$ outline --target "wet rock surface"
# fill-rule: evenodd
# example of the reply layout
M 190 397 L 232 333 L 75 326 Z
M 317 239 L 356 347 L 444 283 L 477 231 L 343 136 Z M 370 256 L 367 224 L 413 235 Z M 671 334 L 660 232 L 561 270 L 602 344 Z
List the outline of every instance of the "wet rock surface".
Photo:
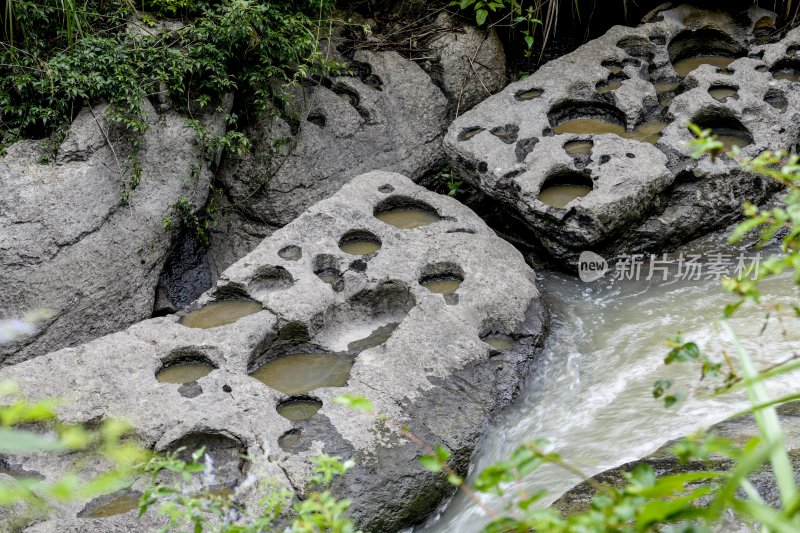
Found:
M 559 263 L 573 265 L 580 251 L 591 250 L 604 255 L 667 250 L 739 218 L 743 201 L 764 202 L 777 190 L 775 183 L 740 171 L 728 157 L 691 159 L 686 142 L 692 139 L 685 123 L 692 121 L 719 134 L 725 142 L 741 146 L 746 156 L 765 150 L 793 148 L 800 132 L 797 120 L 798 98 L 792 52 L 800 41 L 800 31 L 794 29 L 778 42 L 768 43 L 758 31 L 774 21 L 774 14 L 755 7 L 735 16 L 682 6 L 654 13 L 649 22 L 635 28 L 616 26 L 603 36 L 547 64 L 526 79 L 512 84 L 454 121 L 444 141 L 452 165 L 468 181 L 520 222 Z M 550 187 L 587 185 L 592 191 L 559 207 L 542 202 L 541 193 Z M 575 154 L 575 141 L 593 143 L 588 151 Z
M 625 486 L 626 482 L 623 473 L 630 472 L 640 465 L 645 464 L 651 465 L 658 476 L 665 476 L 687 472 L 698 472 L 716 469 L 727 470 L 734 465 L 729 459 L 719 456 L 710 458 L 708 462 L 697 461 L 682 463 L 670 451 L 677 441 L 673 441 L 666 444 L 649 456 L 603 472 L 592 477 L 592 481 L 617 487 Z M 780 422 L 784 432 L 787 451 L 800 483 L 800 402 L 791 402 L 777 407 Z M 711 427 L 708 431 L 724 438 L 730 439 L 740 446 L 744 446 L 748 441 L 760 434 L 751 414 L 726 420 Z M 583 481 L 568 491 L 551 505 L 566 514 L 578 513 L 588 509 L 596 492 L 590 481 Z M 752 474 L 749 479 L 765 502 L 774 506 L 780 506 L 780 497 L 770 465 L 766 466 Z M 732 517 L 727 517 L 724 531 L 751 531 Z
M 131 175 L 123 163 L 131 151 L 126 138 L 104 119 L 105 105 L 79 112 L 52 163 L 41 163 L 42 149 L 39 141 L 25 140 L 12 145 L 0 162 L 0 281 L 0 316 L 17 317 L 31 309 L 48 308 L 55 316 L 41 325 L 39 333 L 21 344 L 0 347 L 0 364 L 13 363 L 113 332 L 150 316 L 159 273 L 170 250 L 172 234 L 165 231 L 162 222 L 180 197 L 201 206 L 207 197 L 211 175 L 186 119 L 174 112 L 159 114 L 145 101 L 149 128 L 143 135 L 138 159 L 142 170 L 139 186 L 131 193 L 127 206 L 120 206 L 120 196 Z M 222 119 L 207 122 L 212 131 L 220 131 Z
M 471 211 L 451 198 L 426 191 L 399 174 L 374 172 L 357 177 L 332 197 L 313 206 L 223 273 L 217 284 L 186 311 L 229 299 L 251 299 L 264 308 L 226 325 L 206 329 L 181 325 L 178 314 L 145 320 L 121 332 L 0 370 L 0 379 L 14 379 L 31 399 L 58 397 L 66 399 L 59 412 L 66 422 L 97 421 L 111 416 L 130 419 L 142 444 L 160 451 L 184 444 L 208 444 L 226 482 L 237 483 L 249 467 L 237 461 L 239 451 L 255 458 L 266 453 L 280 481 L 300 496 L 308 489 L 313 456 L 324 453 L 357 460 L 358 466 L 335 487 L 339 495 L 353 500 L 352 514 L 366 531 L 394 531 L 424 518 L 451 489 L 444 477 L 422 470 L 416 460 L 423 452 L 370 416 L 335 404 L 332 399 L 341 394 L 365 395 L 381 411 L 432 444 L 442 443 L 453 451 L 453 467 L 463 473 L 492 413 L 514 399 L 540 345 L 548 321 L 532 273 L 517 250 L 499 238 Z M 322 403 L 320 409 L 308 419 L 291 421 L 276 410 L 290 398 L 249 375 L 266 364 L 288 355 L 321 352 L 354 360 L 346 386 L 313 389 L 294 398 Z M 59 510 L 57 518 L 35 525 L 32 531 L 139 531 L 159 522 L 149 515 L 137 523 L 134 512 L 101 519 L 77 518 L 86 508 L 85 502 Z M 178 363 L 203 363 L 214 369 L 191 384 L 158 382 L 155 374 Z M 437 215 L 426 224 L 405 230 L 377 219 L 376 215 L 400 209 L 412 210 L 424 207 Z M 381 249 L 366 256 L 354 256 L 338 249 L 343 235 L 356 230 L 379 237 Z M 68 468 L 66 460 L 34 456 L 23 458 L 17 468 L 54 476 Z M 454 294 L 437 294 L 420 285 L 423 278 L 456 276 L 462 280 Z M 498 349 L 481 339 L 500 336 L 508 341 Z M 104 465 L 91 463 L 88 471 L 101 471 Z M 143 479 L 130 488 L 141 492 Z

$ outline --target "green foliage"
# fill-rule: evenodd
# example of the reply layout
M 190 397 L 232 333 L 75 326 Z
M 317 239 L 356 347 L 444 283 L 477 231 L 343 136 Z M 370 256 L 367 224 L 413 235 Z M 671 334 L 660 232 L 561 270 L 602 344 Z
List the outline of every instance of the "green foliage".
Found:
M 122 489 L 131 485 L 138 464 L 147 458 L 148 453 L 127 437 L 131 429 L 128 424 L 115 420 L 104 421 L 97 429 L 90 429 L 80 425 L 59 423 L 55 416 L 56 401 L 48 400 L 31 403 L 21 396 L 18 387 L 9 381 L 0 384 L 0 451 L 7 457 L 37 453 L 73 454 L 79 452 L 85 456 L 92 456 L 108 465 L 105 472 L 87 479 L 76 471 L 69 472 L 54 480 L 25 477 L 24 473 L 0 483 L 0 506 L 23 505 L 25 510 L 16 509 L 23 523 L 29 517 L 45 515 L 57 502 L 79 501 Z M 20 424 L 30 428 L 33 423 L 40 430 L 20 429 Z
M 464 182 L 451 168 L 447 167 L 441 171 L 437 177 L 438 182 L 446 187 L 445 191 L 447 195 L 453 197 L 465 195 L 471 195 L 476 193 L 475 189 L 471 187 L 468 189 L 462 187 Z
M 541 0 L 534 0 L 530 3 L 523 0 L 453 0 L 449 5 L 456 6 L 462 11 L 470 10 L 474 13 L 475 21 L 478 26 L 483 26 L 491 16 L 498 21 L 494 24 L 504 22 L 513 30 L 518 31 L 526 47 L 526 57 L 530 56 L 534 44 L 537 27 L 542 25 L 541 15 L 545 2 Z
M 200 209 L 192 202 L 185 197 L 181 197 L 172 207 L 170 214 L 163 217 L 162 221 L 162 225 L 166 231 L 171 231 L 174 226 L 173 216 L 177 218 L 182 228 L 189 232 L 204 246 L 208 246 L 211 231 L 216 227 L 218 211 L 219 211 L 216 195 L 216 191 L 212 191 L 210 199 L 208 203 L 204 208 Z
M 169 454 L 153 457 L 143 469 L 150 475 L 150 483 L 140 499 L 140 515 L 155 507 L 158 513 L 169 519 L 162 531 L 167 532 L 189 527 L 196 532 L 209 531 L 221 533 L 254 533 L 279 530 L 279 524 L 291 518 L 287 533 L 314 533 L 324 531 L 339 533 L 354 533 L 354 527 L 347 514 L 351 502 L 337 499 L 330 491 L 330 486 L 335 478 L 344 474 L 355 465 L 352 460 L 343 462 L 328 456 L 317 457 L 311 485 L 315 490 L 304 499 L 292 504 L 293 494 L 284 488 L 271 472 L 268 459 L 264 457 L 251 462 L 250 473 L 244 481 L 234 487 L 218 486 L 213 463 L 202 448 L 194 452 L 189 460 L 180 459 L 184 451 L 180 449 Z M 254 496 L 257 502 L 254 510 L 241 504 L 245 494 L 251 501 Z

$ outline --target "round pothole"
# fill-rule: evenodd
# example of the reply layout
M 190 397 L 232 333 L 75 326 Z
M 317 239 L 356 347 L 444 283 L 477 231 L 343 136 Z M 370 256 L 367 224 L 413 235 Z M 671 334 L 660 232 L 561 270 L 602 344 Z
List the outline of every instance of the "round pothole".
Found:
M 180 320 L 180 324 L 186 327 L 192 328 L 207 329 L 231 324 L 246 316 L 256 313 L 262 310 L 261 304 L 250 300 L 225 300 L 218 302 L 212 303 L 194 311 L 185 314 Z
M 669 57 L 675 71 L 679 76 L 684 77 L 700 66 L 706 64 L 726 69 L 735 59 L 746 55 L 747 50 L 726 33 L 712 28 L 702 28 L 697 30 L 687 30 L 680 33 L 671 40 L 668 46 Z
M 400 229 L 411 229 L 425 226 L 438 222 L 441 218 L 433 207 L 424 202 L 409 197 L 399 196 L 392 196 L 380 202 L 375 208 L 373 213 L 375 217 L 385 223 Z
M 155 376 L 157 380 L 162 383 L 185 384 L 193 382 L 209 374 L 217 368 L 202 356 L 181 356 L 173 360 L 165 362 L 157 372 Z
M 727 110 L 714 108 L 710 110 L 702 111 L 691 120 L 702 129 L 710 129 L 715 136 L 717 141 L 723 144 L 722 152 L 725 153 L 731 151 L 734 145 L 742 148 L 753 143 L 752 136 L 745 126 L 734 116 Z
M 445 295 L 451 295 L 455 293 L 463 282 L 465 278 L 463 270 L 457 265 L 453 263 L 438 263 L 429 265 L 423 269 L 419 280 L 419 284 L 434 293 Z
M 316 414 L 323 405 L 321 401 L 314 398 L 303 396 L 292 397 L 278 404 L 277 409 L 278 414 L 291 421 L 301 421 L 310 419 Z
M 344 234 L 339 243 L 340 250 L 348 254 L 363 256 L 370 255 L 378 251 L 381 247 L 381 240 L 374 234 L 365 230 L 351 230 Z
M 593 142 L 589 140 L 572 140 L 574 141 L 569 141 L 562 146 L 565 152 L 571 155 L 578 155 L 589 154 L 593 147 Z
M 302 249 L 298 246 L 294 245 L 290 245 L 283 248 L 278 252 L 278 256 L 283 259 L 292 261 L 296 261 L 302 258 Z
M 534 99 L 542 95 L 544 91 L 541 89 L 535 88 L 523 90 L 516 92 L 514 96 L 516 100 L 521 101 L 525 101 Z
M 287 395 L 293 395 L 307 393 L 319 388 L 330 387 L 342 387 L 346 385 L 355 359 L 351 356 L 327 352 L 318 352 L 314 353 L 291 353 L 280 356 L 262 365 L 249 375 L 267 386 Z
M 788 101 L 785 96 L 782 92 L 777 90 L 771 89 L 765 94 L 764 100 L 773 107 L 780 110 L 785 110 L 788 106 Z
M 296 451 L 300 447 L 302 434 L 301 430 L 296 428 L 288 431 L 278 438 L 278 444 L 281 449 L 285 451 Z
M 538 198 L 541 202 L 549 206 L 560 208 L 565 208 L 568 204 L 574 200 L 588 195 L 593 190 L 593 184 L 591 178 L 587 175 L 575 172 L 565 172 L 548 177 L 542 185 Z
M 481 339 L 486 343 L 496 350 L 501 351 L 507 351 L 512 349 L 514 345 L 513 339 L 507 335 L 497 334 L 491 334 Z
M 800 80 L 800 61 L 794 59 L 786 59 L 776 62 L 770 70 L 773 78 L 777 80 L 781 80 L 796 81 Z
M 738 99 L 738 88 L 733 86 L 721 85 L 711 86 L 708 90 L 709 95 L 718 101 L 724 102 L 731 98 Z

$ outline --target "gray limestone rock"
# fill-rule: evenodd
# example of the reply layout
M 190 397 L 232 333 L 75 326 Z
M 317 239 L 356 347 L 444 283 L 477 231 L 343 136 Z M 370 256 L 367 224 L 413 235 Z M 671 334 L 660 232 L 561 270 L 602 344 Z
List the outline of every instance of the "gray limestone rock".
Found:
M 162 222 L 181 197 L 201 207 L 207 198 L 211 173 L 205 165 L 201 149 L 195 144 L 195 134 L 183 117 L 173 112 L 157 114 L 146 101 L 148 128 L 141 140 L 141 149 L 137 157 L 142 169 L 139 186 L 132 192 L 127 206 L 120 206 L 120 195 L 130 173 L 122 167 L 130 149 L 127 138 L 104 119 L 104 106 L 83 109 L 75 119 L 53 163 L 41 164 L 39 141 L 21 141 L 11 146 L 0 162 L 0 312 L 0 316 L 14 317 L 34 308 L 49 308 L 54 316 L 42 325 L 38 334 L 21 343 L 0 348 L 0 363 L 13 363 L 110 333 L 150 316 L 159 273 L 171 246 L 172 234 L 165 231 Z M 207 123 L 214 132 L 224 127 L 221 119 Z
M 728 157 L 692 159 L 686 143 L 692 138 L 686 125 L 689 120 L 735 141 L 746 155 L 794 147 L 800 131 L 796 114 L 800 106 L 795 55 L 800 40 L 800 30 L 792 30 L 780 43 L 765 43 L 759 32 L 775 15 L 755 7 L 737 16 L 682 6 L 653 14 L 649 22 L 635 28 L 615 26 L 604 35 L 547 64 L 526 79 L 513 83 L 454 121 L 444 141 L 452 166 L 469 182 L 519 221 L 560 264 L 573 267 L 580 251 L 591 250 L 604 255 L 664 250 L 736 221 L 744 201 L 764 202 L 779 188 L 774 182 L 740 171 Z M 566 188 L 589 194 L 574 197 L 565 205 L 541 200 L 541 191 Z M 685 63 L 706 55 L 726 57 L 718 65 L 702 64 L 693 69 Z
M 111 416 L 129 419 L 143 445 L 159 450 L 209 444 L 229 483 L 239 481 L 248 468 L 234 461 L 235 449 L 255 458 L 266 453 L 278 479 L 298 496 L 307 493 L 313 456 L 323 453 L 356 460 L 358 466 L 337 483 L 336 493 L 353 501 L 352 514 L 363 528 L 372 531 L 396 531 L 426 517 L 452 489 L 443 476 L 425 471 L 416 460 L 425 452 L 372 416 L 333 403 L 341 393 L 364 396 L 397 424 L 406 424 L 429 444 L 443 444 L 453 452 L 452 467 L 463 474 L 490 417 L 516 395 L 545 334 L 548 320 L 532 273 L 517 250 L 499 238 L 471 211 L 451 198 L 426 191 L 399 174 L 374 171 L 356 178 L 331 197 L 314 205 L 224 272 L 215 286 L 181 314 L 146 320 L 118 333 L 0 370 L 0 379 L 14 379 L 30 398 L 64 397 L 59 415 L 67 422 L 97 421 Z M 298 392 L 283 393 L 248 375 L 275 361 L 290 362 L 294 354 L 332 354 L 320 368 L 323 376 L 334 366 L 353 364 L 345 386 L 321 386 L 299 395 L 322 402 L 319 412 L 308 420 L 292 422 L 278 414 L 275 408 Z M 77 517 L 84 503 L 65 507 L 53 520 L 37 524 L 32 531 L 91 531 L 140 530 L 159 521 L 150 515 L 137 523 L 133 512 L 96 521 Z M 194 310 L 212 311 L 211 304 L 232 300 L 256 302 L 251 314 L 229 324 L 208 329 L 190 327 Z M 156 381 L 159 369 L 187 361 L 204 362 L 216 368 L 193 384 L 181 385 Z M 41 456 L 18 458 L 20 468 L 51 477 L 67 468 L 64 461 Z M 414 210 L 428 225 L 403 230 L 378 218 L 408 216 L 396 210 Z M 368 242 L 381 248 L 364 256 L 340 250 L 355 242 Z M 461 281 L 454 295 L 431 292 L 429 283 Z M 299 362 L 304 375 L 315 373 L 313 362 Z M 500 335 L 506 344 L 493 347 L 487 341 Z M 142 490 L 143 479 L 131 488 Z

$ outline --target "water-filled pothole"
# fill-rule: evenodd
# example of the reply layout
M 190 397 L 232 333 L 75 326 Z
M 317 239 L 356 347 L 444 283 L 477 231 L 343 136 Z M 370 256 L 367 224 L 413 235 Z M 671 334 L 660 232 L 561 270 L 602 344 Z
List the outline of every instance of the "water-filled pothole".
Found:
M 190 432 L 169 444 L 167 448 L 168 452 L 177 452 L 178 459 L 188 462 L 192 462 L 192 454 L 197 450 L 204 448 L 204 455 L 208 455 L 214 466 L 214 472 L 215 482 L 213 486 L 204 488 L 207 490 L 222 486 L 233 486 L 239 482 L 244 471 L 245 463 L 243 458 L 245 451 L 243 444 L 237 439 L 222 433 L 212 432 Z M 199 462 L 205 462 L 202 457 Z
M 380 345 L 387 342 L 399 324 L 399 322 L 393 322 L 388 324 L 380 326 L 375 329 L 366 337 L 348 343 L 347 351 L 357 353 Z
M 307 420 L 313 417 L 319 410 L 322 406 L 322 402 L 315 398 L 304 396 L 296 396 L 283 401 L 278 404 L 277 409 L 278 414 L 291 421 L 298 421 Z
M 748 52 L 745 48 L 724 32 L 711 28 L 702 28 L 694 31 L 688 30 L 680 33 L 673 38 L 669 44 L 668 49 L 669 57 L 674 69 L 679 76 L 684 77 L 701 65 L 707 64 L 721 68 L 726 68 L 737 58 L 744 56 Z
M 171 361 L 166 361 L 156 373 L 155 377 L 159 382 L 166 383 L 183 384 L 190 383 L 204 377 L 216 369 L 216 367 L 202 355 L 191 355 L 177 354 Z
M 516 92 L 514 96 L 516 100 L 520 101 L 524 101 L 531 100 L 538 97 L 542 95 L 544 91 L 541 89 L 535 88 L 523 90 Z
M 738 99 L 738 87 L 723 85 L 716 85 L 712 86 L 708 89 L 708 93 L 716 100 L 721 102 L 725 102 L 729 98 Z
M 752 136 L 745 126 L 732 114 L 723 109 L 714 109 L 710 110 L 702 111 L 691 120 L 700 127 L 704 129 L 710 129 L 715 136 L 717 141 L 721 142 L 723 146 L 722 152 L 728 152 L 735 146 L 742 148 L 753 143 Z
M 593 147 L 593 142 L 590 140 L 573 140 L 569 141 L 562 146 L 565 152 L 571 155 L 579 155 L 586 154 L 590 153 Z
M 643 122 L 631 131 L 627 130 L 624 125 L 601 118 L 578 118 L 569 120 L 555 127 L 554 132 L 558 134 L 576 134 L 580 135 L 595 134 L 614 134 L 624 138 L 652 144 L 657 143 L 661 136 L 661 131 L 669 124 L 657 117 L 655 117 Z
M 785 96 L 781 91 L 773 89 L 769 89 L 765 95 L 764 100 L 773 107 L 780 110 L 785 110 L 788 106 L 788 101 Z
M 773 78 L 777 80 L 781 80 L 796 81 L 800 80 L 800 62 L 796 59 L 785 59 L 776 62 L 770 70 Z
M 280 356 L 262 365 L 249 375 L 270 387 L 284 394 L 291 395 L 307 393 L 319 388 L 328 387 L 342 387 L 346 385 L 355 359 L 351 356 L 327 352 L 316 352 L 312 353 L 291 353 Z
M 284 290 L 294 286 L 294 279 L 287 269 L 281 266 L 265 265 L 261 265 L 254 273 L 248 285 L 251 294 L 255 295 Z
M 613 91 L 621 87 L 623 81 L 619 79 L 608 79 L 610 80 L 602 81 L 597 83 L 595 89 L 598 94 L 605 94 Z
M 374 209 L 374 216 L 383 222 L 401 229 L 412 229 L 432 224 L 442 219 L 434 208 L 424 202 L 409 197 L 401 196 L 394 196 L 381 201 Z
M 256 313 L 263 309 L 260 303 L 249 300 L 225 300 L 212 303 L 194 311 L 189 312 L 181 318 L 180 324 L 186 327 L 193 328 L 207 329 L 225 325 L 231 324 L 246 316 Z
M 501 351 L 507 351 L 512 349 L 514 345 L 513 339 L 507 335 L 497 334 L 491 334 L 481 339 L 486 343 L 496 350 Z
M 562 172 L 549 177 L 545 181 L 542 186 L 538 197 L 539 201 L 547 205 L 558 208 L 563 208 L 575 199 L 583 197 L 589 194 L 593 188 L 593 183 L 589 176 L 575 172 Z
M 444 295 L 451 295 L 455 293 L 463 282 L 465 278 L 463 269 L 454 263 L 437 263 L 435 264 L 427 265 L 422 271 L 419 281 L 420 284 L 431 292 Z
M 302 250 L 299 246 L 293 245 L 288 245 L 280 250 L 278 253 L 278 256 L 283 259 L 292 261 L 296 261 L 302 258 Z
M 301 443 L 301 430 L 296 428 L 288 431 L 282 435 L 278 439 L 278 444 L 281 449 L 285 451 L 293 451 L 297 450 Z
M 138 509 L 141 493 L 125 491 L 121 493 L 117 493 L 99 497 L 87 504 L 77 515 L 80 518 L 105 518 L 130 512 Z
M 344 234 L 339 243 L 340 250 L 351 255 L 358 255 L 363 256 L 372 254 L 378 251 L 381 247 L 381 240 L 374 234 L 365 230 L 351 230 Z

